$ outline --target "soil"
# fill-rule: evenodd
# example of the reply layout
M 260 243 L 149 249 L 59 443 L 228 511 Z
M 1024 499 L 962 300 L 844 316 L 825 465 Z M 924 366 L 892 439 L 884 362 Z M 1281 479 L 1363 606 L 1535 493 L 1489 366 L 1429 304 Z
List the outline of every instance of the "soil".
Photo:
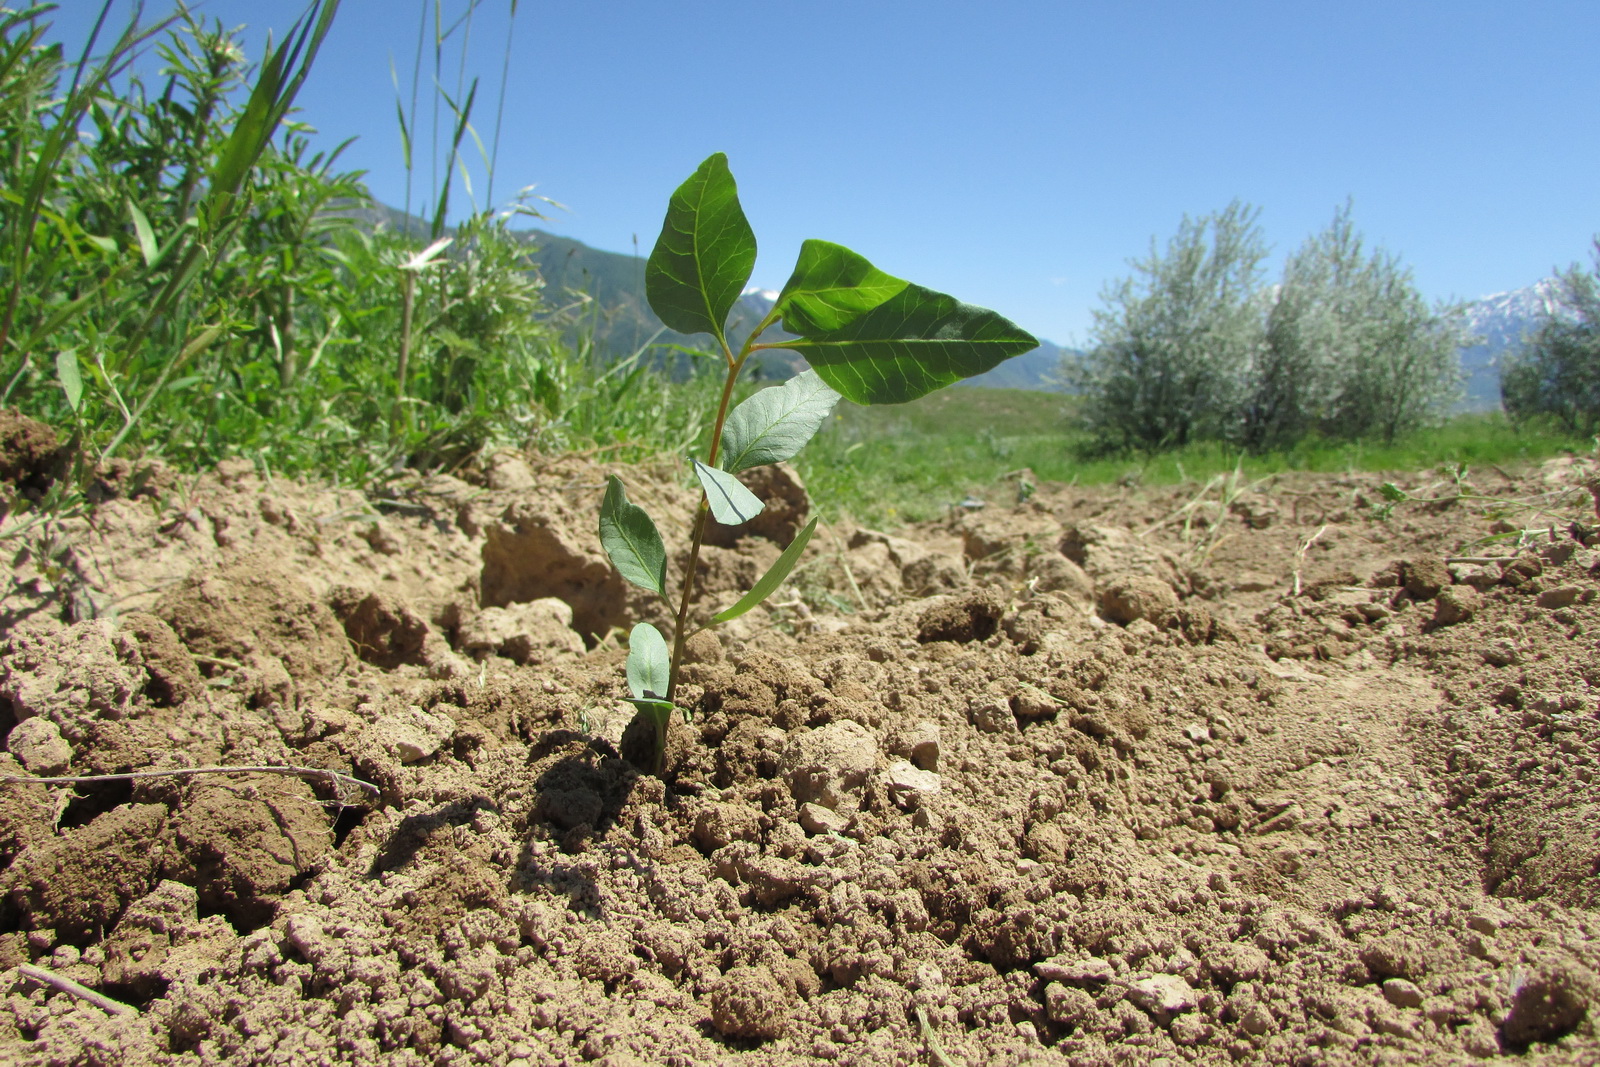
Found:
M 834 521 L 773 603 L 694 640 L 663 777 L 646 774 L 652 737 L 624 700 L 625 628 L 666 612 L 610 569 L 593 528 L 607 469 L 582 459 L 500 455 L 470 478 L 418 477 L 381 497 L 271 478 L 235 463 L 199 478 L 127 475 L 86 514 L 10 538 L 0 621 L 0 774 L 35 777 L 263 765 L 329 768 L 374 784 L 376 795 L 325 777 L 232 773 L 51 785 L 0 782 L 0 1061 L 45 1064 L 764 1064 L 1593 1063 L 1600 1059 L 1600 572 L 1591 456 L 1472 480 L 1477 492 L 1529 504 L 1491 508 L 1430 473 L 1393 478 L 1418 499 L 1387 508 L 1378 476 L 1286 477 L 1242 491 L 1053 487 L 890 535 Z M 700 562 L 708 612 L 731 602 L 780 552 L 771 539 L 722 531 Z M 668 465 L 622 473 L 668 534 L 687 527 L 687 496 Z M 34 495 L 56 461 L 45 441 L 12 425 L 0 471 Z M 28 963 L 135 1008 L 116 1015 L 18 969 Z M 797 479 L 778 471 L 783 513 L 770 535 L 791 530 L 807 506 Z

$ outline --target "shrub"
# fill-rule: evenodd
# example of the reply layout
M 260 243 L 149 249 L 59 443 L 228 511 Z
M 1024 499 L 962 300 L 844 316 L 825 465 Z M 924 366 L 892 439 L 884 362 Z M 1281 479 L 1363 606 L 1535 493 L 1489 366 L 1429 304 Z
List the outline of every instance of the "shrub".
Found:
M 1595 240 L 1593 273 L 1585 273 L 1576 263 L 1558 275 L 1557 307 L 1546 317 L 1521 353 L 1508 359 L 1502 368 L 1501 393 L 1506 412 L 1517 421 L 1540 415 L 1555 417 L 1570 433 L 1587 435 L 1600 432 L 1600 239 Z
M 1437 415 L 1455 397 L 1459 373 L 1458 348 L 1466 339 L 1453 324 L 1452 309 L 1428 307 L 1403 264 L 1386 252 L 1365 253 L 1346 204 L 1325 231 L 1309 240 L 1287 261 L 1281 283 L 1270 290 L 1259 285 L 1265 249 L 1254 211 L 1236 202 L 1222 212 L 1196 220 L 1186 218 L 1165 252 L 1134 264 L 1142 277 L 1125 279 L 1105 292 L 1106 309 L 1095 311 L 1095 344 L 1083 361 L 1064 365 L 1064 377 L 1085 394 L 1084 414 L 1091 452 L 1153 451 L 1213 440 L 1254 450 L 1288 447 L 1314 433 L 1334 438 L 1392 440 Z
M 1307 240 L 1289 260 L 1267 312 L 1266 342 L 1249 374 L 1249 398 L 1242 416 L 1242 443 L 1253 449 L 1288 447 L 1315 431 L 1332 438 L 1393 440 L 1439 414 L 1455 398 L 1459 379 L 1458 349 L 1465 340 L 1452 325 L 1448 310 L 1431 309 L 1416 289 L 1410 273 L 1394 256 L 1379 249 L 1367 255 L 1345 204 L 1325 231 Z
M 1196 440 L 1228 438 L 1235 433 L 1245 376 L 1264 343 L 1258 291 L 1266 248 L 1257 222 L 1258 210 L 1236 201 L 1219 213 L 1184 221 L 1162 255 L 1153 246 L 1148 258 L 1132 263 L 1138 275 L 1118 281 L 1102 294 L 1107 308 L 1095 311 L 1093 345 L 1081 362 L 1067 363 L 1063 369 L 1068 382 L 1086 395 L 1084 414 L 1092 449 L 1101 452 L 1179 447 Z

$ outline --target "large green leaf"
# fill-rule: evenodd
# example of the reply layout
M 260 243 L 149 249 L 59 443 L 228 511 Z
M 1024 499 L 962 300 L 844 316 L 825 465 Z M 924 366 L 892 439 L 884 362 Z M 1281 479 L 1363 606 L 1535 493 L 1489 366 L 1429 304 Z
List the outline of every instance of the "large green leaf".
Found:
M 608 478 L 607 490 L 602 502 L 599 521 L 599 532 L 602 545 L 613 564 L 627 581 L 665 596 L 666 552 L 658 530 L 648 514 L 641 508 L 628 501 L 621 479 L 613 475 Z
M 811 238 L 804 242 L 794 272 L 777 299 L 785 329 L 792 333 L 808 336 L 815 333 L 840 329 L 861 315 L 901 292 L 909 283 L 879 270 L 863 257 L 844 246 Z
M 1008 358 L 1031 350 L 1039 345 L 1037 339 L 993 311 L 962 303 L 953 297 L 910 283 L 898 293 L 837 329 L 810 333 L 798 340 L 771 346 L 797 350 L 828 384 L 852 402 L 863 404 L 903 403 L 992 368 Z
M 670 653 L 666 642 L 660 631 L 648 622 L 634 625 L 630 634 L 626 670 L 629 687 L 635 699 L 649 702 L 664 701 L 669 687 Z
M 813 437 L 832 411 L 839 398 L 839 393 L 825 383 L 815 371 L 806 370 L 780 385 L 759 390 L 736 407 L 729 415 L 724 426 L 720 464 L 723 470 L 734 472 L 791 458 Z
M 764 601 L 777 589 L 793 570 L 815 530 L 819 518 L 813 517 L 763 576 L 756 582 L 755 586 L 733 605 L 713 616 L 713 623 L 727 622 L 744 614 Z
M 646 272 L 647 299 L 654 313 L 670 328 L 684 334 L 709 333 L 721 338 L 726 318 L 749 280 L 757 255 L 756 239 L 739 203 L 736 186 L 724 154 L 718 152 L 707 158 L 671 197 L 663 228 L 649 259 Z
M 763 502 L 757 497 L 732 474 L 709 466 L 696 459 L 692 464 L 706 494 L 707 502 L 714 517 L 718 522 L 728 526 L 738 526 L 759 515 L 764 508 Z

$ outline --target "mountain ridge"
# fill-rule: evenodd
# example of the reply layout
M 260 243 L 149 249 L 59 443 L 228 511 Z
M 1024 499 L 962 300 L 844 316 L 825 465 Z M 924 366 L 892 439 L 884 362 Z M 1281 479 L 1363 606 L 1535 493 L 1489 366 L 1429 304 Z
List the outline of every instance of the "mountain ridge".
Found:
M 705 337 L 679 334 L 666 328 L 650 310 L 645 295 L 645 256 L 599 250 L 575 239 L 533 228 L 510 231 L 530 247 L 530 257 L 555 298 L 552 302 L 576 311 L 573 334 L 589 334 L 604 357 L 618 358 L 647 347 L 704 349 Z M 1463 391 L 1458 410 L 1477 411 L 1499 408 L 1499 371 L 1507 356 L 1519 350 L 1529 336 L 1547 316 L 1559 312 L 1559 279 L 1548 277 L 1521 288 L 1486 295 L 1463 305 L 1460 320 L 1477 341 L 1460 349 Z M 1083 353 L 1042 339 L 1038 348 L 1007 360 L 989 372 L 964 381 L 963 385 L 1051 391 L 1064 390 L 1058 373 L 1063 358 Z M 729 339 L 738 344 L 771 308 L 778 292 L 752 287 L 742 294 L 730 318 Z M 419 235 L 429 232 L 425 221 L 374 201 L 369 207 L 352 206 L 347 213 L 372 225 L 382 225 Z M 802 357 L 788 350 L 773 349 L 760 352 L 760 374 L 779 379 L 804 368 Z M 768 336 L 785 336 L 779 328 Z M 563 293 L 571 300 L 562 305 Z

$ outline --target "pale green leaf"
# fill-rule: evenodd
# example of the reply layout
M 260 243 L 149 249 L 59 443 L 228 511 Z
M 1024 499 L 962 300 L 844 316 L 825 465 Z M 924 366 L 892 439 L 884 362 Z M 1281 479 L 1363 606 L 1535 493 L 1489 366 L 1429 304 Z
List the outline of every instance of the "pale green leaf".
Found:
M 990 369 L 1006 359 L 1038 347 L 1037 339 L 993 311 L 965 304 L 952 297 L 910 283 L 897 294 L 836 330 L 813 332 L 800 339 L 772 346 L 797 350 L 828 384 L 848 399 L 859 404 L 903 403 Z
M 613 564 L 625 579 L 643 588 L 665 596 L 666 568 L 666 552 L 659 532 L 648 514 L 641 508 L 628 501 L 625 489 L 620 479 L 614 475 L 609 477 L 599 519 L 599 532 L 602 545 Z
M 126 204 L 133 226 L 142 257 L 147 268 L 153 268 L 158 264 L 160 257 L 160 250 L 152 228 L 145 214 L 130 197 Z
M 666 641 L 660 631 L 650 623 L 638 623 L 632 629 L 629 639 L 629 650 L 626 666 L 628 684 L 634 697 L 644 701 L 664 701 L 669 688 L 670 654 Z
M 786 329 L 792 333 L 808 336 L 814 333 L 840 329 L 856 318 L 901 292 L 909 284 L 876 268 L 868 260 L 846 247 L 829 242 L 813 239 L 804 241 L 794 272 L 776 301 Z
M 734 472 L 765 464 L 786 460 L 796 455 L 821 427 L 839 399 L 839 394 L 824 382 L 815 371 L 807 370 L 780 385 L 759 390 L 735 408 L 725 422 L 720 463 L 724 470 Z
M 55 363 L 58 379 L 71 409 L 75 414 L 79 412 L 82 400 L 83 383 L 76 349 L 63 349 L 56 354 Z
M 727 622 L 744 614 L 760 604 L 778 589 L 795 567 L 812 535 L 819 519 L 813 517 L 752 589 L 731 606 L 713 616 L 713 623 Z
M 707 501 L 713 516 L 718 522 L 728 526 L 737 526 L 757 516 L 764 508 L 763 502 L 757 497 L 732 474 L 709 466 L 696 459 L 693 463 L 695 472 L 705 490 Z
M 705 160 L 671 197 L 663 228 L 645 269 L 647 298 L 652 310 L 670 328 L 684 334 L 709 333 L 721 339 L 725 320 L 749 279 L 757 254 L 756 239 L 739 203 L 736 186 L 723 153 L 716 153 Z
M 400 270 L 418 272 L 432 266 L 439 255 L 454 242 L 455 237 L 441 237 L 433 242 L 424 249 L 410 257 L 400 266 Z

